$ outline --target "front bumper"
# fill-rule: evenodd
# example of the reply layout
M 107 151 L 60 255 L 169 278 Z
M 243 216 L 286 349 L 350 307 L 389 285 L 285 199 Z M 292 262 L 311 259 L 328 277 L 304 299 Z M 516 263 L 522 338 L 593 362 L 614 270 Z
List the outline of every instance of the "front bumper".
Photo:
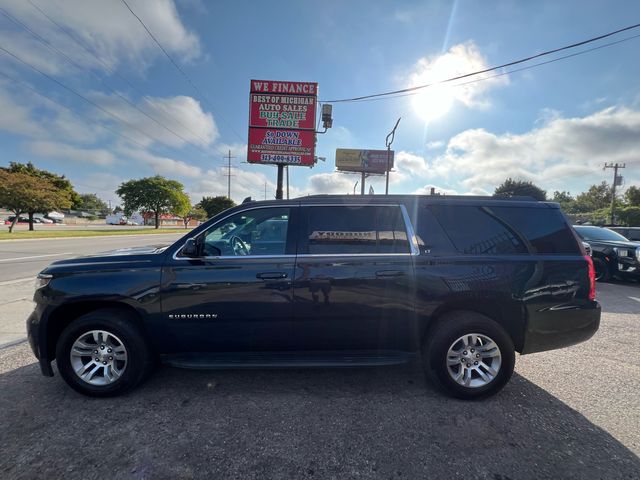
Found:
M 617 274 L 622 277 L 636 278 L 640 278 L 640 263 L 636 258 L 624 257 L 619 257 L 617 260 Z
M 570 346 L 587 340 L 595 334 L 600 324 L 601 308 L 597 301 L 587 301 L 583 303 L 572 305 L 563 305 L 529 313 L 522 352 L 520 353 L 525 354 L 557 349 Z
M 41 371 L 44 376 L 52 377 L 54 375 L 48 353 L 46 338 L 41 329 L 42 322 L 41 321 L 44 314 L 45 310 L 41 305 L 36 304 L 35 310 L 31 313 L 26 322 L 28 341 L 31 349 L 35 356 L 39 361 Z

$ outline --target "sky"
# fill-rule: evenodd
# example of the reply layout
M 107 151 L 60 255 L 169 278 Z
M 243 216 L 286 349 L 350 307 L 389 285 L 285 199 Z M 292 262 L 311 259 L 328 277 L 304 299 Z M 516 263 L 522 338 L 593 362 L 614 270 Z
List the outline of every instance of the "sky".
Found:
M 114 206 L 121 203 L 114 190 L 124 181 L 158 174 L 181 181 L 195 204 L 202 196 L 227 195 L 227 154 L 232 151 L 231 196 L 235 201 L 275 197 L 276 167 L 246 163 L 250 79 L 318 82 L 320 102 L 407 88 L 498 65 L 640 23 L 640 4 L 636 1 L 385 1 L 284 1 L 126 0 L 175 63 L 171 62 L 121 0 L 0 0 L 0 166 L 23 161 L 68 177 L 80 193 L 96 193 Z M 352 193 L 359 176 L 335 171 L 335 148 L 385 149 L 385 136 L 401 117 L 394 141 L 395 167 L 390 176 L 390 193 L 423 193 L 433 187 L 445 194 L 489 194 L 507 177 L 532 181 L 550 193 L 558 189 L 576 194 L 603 180 L 612 181 L 612 170 L 603 170 L 604 163 L 625 163 L 623 189 L 640 181 L 640 46 L 640 28 L 580 48 L 474 78 L 474 83 L 458 82 L 422 89 L 415 95 L 369 101 L 333 104 L 333 128 L 317 138 L 316 155 L 323 158 L 313 167 L 289 167 L 290 197 L 318 193 Z M 629 40 L 566 59 L 515 72 L 509 71 L 622 39 Z M 376 193 L 384 193 L 384 177 L 367 178 Z

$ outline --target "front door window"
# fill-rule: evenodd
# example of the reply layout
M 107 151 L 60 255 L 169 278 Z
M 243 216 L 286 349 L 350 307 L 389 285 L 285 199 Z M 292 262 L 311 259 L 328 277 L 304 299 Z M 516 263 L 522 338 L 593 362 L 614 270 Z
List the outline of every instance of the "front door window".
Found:
M 216 249 L 220 251 L 220 256 L 276 256 L 285 254 L 287 238 L 289 214 L 289 208 L 261 208 L 238 213 L 218 223 L 209 229 L 204 235 L 204 256 L 218 256 Z

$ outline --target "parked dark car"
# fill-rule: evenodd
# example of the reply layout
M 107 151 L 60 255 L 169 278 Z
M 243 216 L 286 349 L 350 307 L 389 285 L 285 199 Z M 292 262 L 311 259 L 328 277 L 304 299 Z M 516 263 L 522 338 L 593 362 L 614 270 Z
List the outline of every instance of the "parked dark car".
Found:
M 640 227 L 626 227 L 613 226 L 607 227 L 615 232 L 620 234 L 629 240 L 634 241 L 640 241 Z
M 287 201 L 248 202 L 221 213 L 168 247 L 134 248 L 53 263 L 39 275 L 35 310 L 28 319 L 29 342 L 45 376 L 53 376 L 52 362 L 55 358 L 60 375 L 77 391 L 94 396 L 115 395 L 135 387 L 150 373 L 158 359 L 172 366 L 193 368 L 348 367 L 400 364 L 419 356 L 431 381 L 452 395 L 470 400 L 500 391 L 512 375 L 516 351 L 525 354 L 569 346 L 589 339 L 599 327 L 600 308 L 595 299 L 595 276 L 591 260 L 556 203 L 474 197 L 400 196 L 315 196 Z
M 592 255 L 597 281 L 606 281 L 613 277 L 624 279 L 640 279 L 640 242 L 629 241 L 627 238 L 608 228 L 593 226 L 574 226 L 575 230 L 582 239 L 590 244 L 592 248 Z

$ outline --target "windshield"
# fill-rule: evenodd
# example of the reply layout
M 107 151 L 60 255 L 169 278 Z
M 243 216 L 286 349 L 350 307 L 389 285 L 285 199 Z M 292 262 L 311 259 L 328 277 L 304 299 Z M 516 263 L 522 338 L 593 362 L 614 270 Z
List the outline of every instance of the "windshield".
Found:
M 629 240 L 623 236 L 609 229 L 600 227 L 592 226 L 580 226 L 575 228 L 576 231 L 583 240 L 594 240 L 617 241 L 622 241 L 627 242 Z

